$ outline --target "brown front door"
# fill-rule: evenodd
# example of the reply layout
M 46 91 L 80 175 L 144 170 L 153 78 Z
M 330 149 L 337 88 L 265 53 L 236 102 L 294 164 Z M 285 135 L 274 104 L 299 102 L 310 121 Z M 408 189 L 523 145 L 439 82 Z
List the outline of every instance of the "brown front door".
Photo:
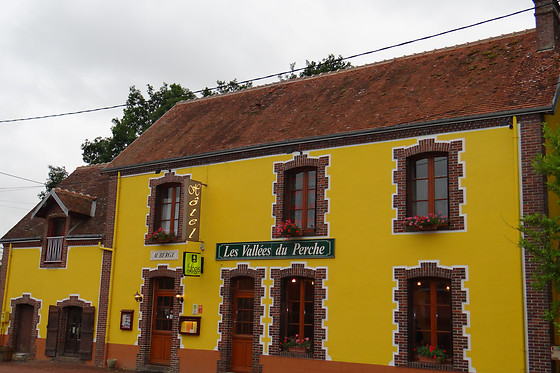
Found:
M 160 365 L 170 365 L 171 353 L 171 341 L 173 314 L 172 314 L 174 298 L 174 278 L 159 278 L 155 280 L 154 289 L 153 308 L 152 329 L 150 353 L 150 363 Z
M 31 336 L 32 332 L 33 318 L 34 307 L 30 305 L 25 304 L 21 304 L 16 306 L 16 329 L 17 331 L 15 345 L 15 351 L 19 353 L 29 353 L 31 346 Z
M 82 308 L 72 306 L 67 308 L 67 318 L 65 338 L 64 349 L 64 355 L 69 356 L 78 356 L 79 348 L 81 339 L 82 313 Z
M 234 372 L 250 372 L 252 368 L 253 327 L 254 307 L 254 280 L 251 278 L 244 277 L 234 279 L 233 284 L 233 321 L 231 370 Z

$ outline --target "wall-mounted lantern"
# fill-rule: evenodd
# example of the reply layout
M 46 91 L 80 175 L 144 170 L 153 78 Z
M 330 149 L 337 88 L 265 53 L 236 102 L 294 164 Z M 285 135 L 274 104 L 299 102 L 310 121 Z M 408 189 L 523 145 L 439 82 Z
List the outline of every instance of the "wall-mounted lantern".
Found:
M 143 296 L 137 292 L 134 294 L 134 298 L 136 302 L 141 302 L 143 300 Z

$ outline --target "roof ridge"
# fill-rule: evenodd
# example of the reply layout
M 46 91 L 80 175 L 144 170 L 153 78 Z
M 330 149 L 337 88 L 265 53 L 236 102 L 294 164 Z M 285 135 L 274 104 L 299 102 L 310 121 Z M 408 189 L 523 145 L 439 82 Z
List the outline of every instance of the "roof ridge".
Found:
M 97 197 L 90 195 L 86 193 L 72 191 L 64 188 L 56 187 L 55 190 L 61 192 L 75 195 L 81 197 L 87 198 L 95 200 Z

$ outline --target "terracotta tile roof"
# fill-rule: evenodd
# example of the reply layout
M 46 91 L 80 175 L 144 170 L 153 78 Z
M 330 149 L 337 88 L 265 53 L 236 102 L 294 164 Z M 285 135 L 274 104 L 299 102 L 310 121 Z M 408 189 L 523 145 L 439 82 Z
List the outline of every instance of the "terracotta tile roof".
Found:
M 485 115 L 491 113 L 548 108 L 552 105 L 560 70 L 560 57 L 558 51 L 536 52 L 535 30 L 524 32 L 351 69 L 312 77 L 268 85 L 230 94 L 178 103 L 113 161 L 109 164 L 108 169 L 183 157 L 256 145 L 414 123 L 421 123 L 459 117 Z
M 108 191 L 108 176 L 99 172 L 107 165 L 106 164 L 95 165 L 79 167 L 63 181 L 55 191 L 58 197 L 61 201 L 68 209 L 70 213 L 77 213 L 83 221 L 73 229 L 70 235 L 76 236 L 85 235 L 101 235 L 105 233 L 107 215 Z M 40 202 L 8 232 L 2 237 L 2 241 L 17 239 L 37 237 L 42 237 L 45 227 L 46 221 L 40 213 L 36 217 L 32 218 L 33 212 L 42 204 Z M 93 201 L 96 203 L 94 217 L 89 217 Z M 47 209 L 54 204 L 49 202 L 45 209 Z
M 62 209 L 66 214 L 72 213 L 90 216 L 95 207 L 95 202 L 96 198 L 87 194 L 77 193 L 66 189 L 58 188 L 54 188 L 43 200 L 38 207 L 34 211 L 31 217 L 46 217 L 48 213 L 54 204 L 58 204 L 58 207 Z

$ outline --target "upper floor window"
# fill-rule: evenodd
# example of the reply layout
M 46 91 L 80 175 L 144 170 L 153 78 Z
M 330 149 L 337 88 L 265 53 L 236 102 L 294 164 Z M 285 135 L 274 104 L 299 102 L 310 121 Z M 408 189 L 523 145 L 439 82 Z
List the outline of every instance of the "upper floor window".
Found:
M 295 170 L 289 173 L 287 178 L 285 220 L 289 219 L 301 228 L 304 233 L 314 233 L 316 225 L 316 198 L 317 188 L 316 186 L 317 172 L 315 168 Z
M 409 173 L 409 192 L 407 193 L 408 203 L 408 216 L 426 216 L 429 214 L 441 214 L 447 216 L 449 215 L 448 192 L 448 166 L 447 155 L 443 154 L 434 154 L 427 156 L 410 158 L 408 167 Z
M 326 197 L 329 186 L 329 177 L 326 172 L 330 162 L 330 156 L 322 156 L 318 158 L 311 158 L 306 154 L 295 155 L 293 160 L 286 162 L 279 162 L 274 164 L 274 170 L 276 174 L 276 180 L 273 187 L 273 191 L 275 195 L 275 202 L 273 206 L 273 214 L 275 221 L 272 231 L 272 237 L 277 238 L 281 237 L 278 227 L 288 220 L 295 223 L 300 228 L 304 236 L 328 236 L 328 227 L 326 216 L 329 211 L 329 203 Z
M 409 231 L 406 225 L 408 218 L 420 217 L 440 213 L 447 218 L 447 222 L 442 229 L 449 230 L 461 230 L 466 228 L 466 214 L 461 214 L 461 206 L 465 200 L 465 188 L 461 187 L 465 164 L 461 159 L 461 154 L 464 150 L 463 140 L 455 140 L 448 142 L 440 141 L 430 138 L 419 140 L 416 146 L 393 148 L 393 158 L 396 162 L 396 167 L 393 171 L 393 182 L 396 186 L 396 192 L 393 196 L 393 207 L 396 211 L 396 217 L 393 221 L 393 233 L 403 233 Z M 436 226 L 437 230 L 442 226 Z
M 160 228 L 165 232 L 177 235 L 179 230 L 180 204 L 180 197 L 181 189 L 180 185 L 174 184 L 165 184 L 157 187 L 157 198 L 156 207 L 157 215 L 155 223 L 154 232 Z

